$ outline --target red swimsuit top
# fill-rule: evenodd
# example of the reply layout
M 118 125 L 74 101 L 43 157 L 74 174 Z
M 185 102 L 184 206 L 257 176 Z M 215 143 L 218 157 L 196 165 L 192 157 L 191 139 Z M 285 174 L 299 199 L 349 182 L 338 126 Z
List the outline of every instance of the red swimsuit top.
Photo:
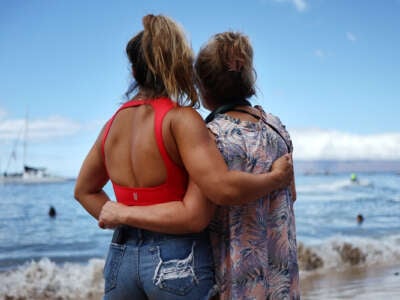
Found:
M 159 186 L 149 187 L 127 187 L 119 185 L 111 180 L 117 201 L 123 204 L 131 206 L 136 205 L 148 205 L 162 203 L 171 201 L 182 200 L 187 188 L 188 177 L 186 171 L 174 163 L 167 152 L 163 141 L 162 132 L 162 123 L 165 116 L 168 111 L 176 106 L 169 98 L 159 98 L 152 100 L 132 100 L 122 105 L 107 123 L 102 140 L 102 146 L 103 156 L 105 160 L 105 152 L 104 147 L 106 139 L 112 124 L 118 112 L 126 108 L 139 106 L 145 104 L 151 105 L 154 111 L 154 122 L 155 136 L 158 148 L 166 168 L 167 177 L 165 182 Z

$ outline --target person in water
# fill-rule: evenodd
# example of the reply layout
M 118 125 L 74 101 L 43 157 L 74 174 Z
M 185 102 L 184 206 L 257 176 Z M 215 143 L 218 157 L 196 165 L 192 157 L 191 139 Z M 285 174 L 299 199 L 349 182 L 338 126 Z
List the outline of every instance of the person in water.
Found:
M 50 206 L 48 213 L 48 214 L 51 218 L 55 218 L 56 216 L 56 211 L 54 207 L 52 206 Z
M 290 155 L 283 156 L 272 165 L 268 173 L 258 175 L 229 170 L 208 131 L 200 115 L 193 109 L 198 103 L 194 82 L 193 53 L 180 27 L 171 19 L 165 16 L 146 15 L 143 19 L 143 29 L 128 42 L 126 49 L 135 82 L 129 92 L 136 92 L 132 99 L 121 106 L 103 128 L 83 163 L 76 182 L 74 196 L 92 216 L 98 219 L 99 227 L 115 229 L 104 268 L 105 284 L 104 299 L 207 299 L 215 294 L 214 268 L 207 226 L 214 213 L 214 204 L 207 199 L 220 204 L 257 199 L 269 192 L 286 187 L 293 178 L 293 169 Z M 111 180 L 117 202 L 112 201 L 102 188 Z M 140 222 L 133 222 L 135 209 L 145 218 Z M 160 224 L 154 225 L 150 219 L 156 217 L 166 230 L 158 230 Z
M 358 214 L 357 217 L 357 222 L 360 226 L 364 221 L 364 218 L 362 214 Z
M 350 178 L 351 182 L 355 183 L 359 183 L 358 177 L 357 177 L 356 173 L 351 173 Z

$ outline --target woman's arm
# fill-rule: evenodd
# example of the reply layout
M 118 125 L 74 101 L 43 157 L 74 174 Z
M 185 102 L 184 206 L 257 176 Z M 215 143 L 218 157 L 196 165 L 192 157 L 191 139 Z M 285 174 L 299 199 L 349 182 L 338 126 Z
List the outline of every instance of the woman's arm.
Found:
M 101 147 L 101 133 L 84 161 L 75 186 L 75 197 L 88 212 L 97 219 L 100 219 L 99 226 L 111 228 L 119 224 L 126 224 L 152 230 L 173 233 L 200 231 L 207 225 L 214 211 L 213 205 L 207 201 L 195 184 L 190 184 L 184 202 L 180 201 L 145 207 L 127 207 L 111 201 L 103 189 L 109 178 L 104 165 Z M 200 179 L 203 183 L 209 179 L 214 183 L 204 186 L 212 189 L 211 194 L 222 195 L 226 200 L 224 204 L 238 204 L 254 200 L 272 190 L 281 188 L 288 184 L 286 178 L 292 174 L 292 167 L 288 156 L 277 160 L 273 165 L 270 174 L 253 175 L 242 172 L 229 172 L 225 163 L 213 140 L 209 136 L 203 121 L 196 112 L 199 123 L 194 126 L 199 126 L 206 139 L 192 145 L 206 144 L 207 148 L 199 160 L 194 159 L 196 164 L 202 164 L 202 159 L 207 158 L 203 162 L 209 169 L 199 168 L 203 173 Z M 216 158 L 208 160 L 207 155 L 211 152 Z M 259 189 L 261 185 L 261 192 L 253 192 L 254 187 Z M 216 165 L 224 172 L 215 172 Z M 187 118 L 183 123 L 187 121 L 192 124 Z M 187 138 L 194 137 L 188 134 Z M 218 176 L 222 179 L 220 182 Z
M 127 206 L 111 201 L 106 202 L 101 211 L 99 218 L 99 226 L 102 228 L 114 228 L 120 225 L 127 225 L 153 231 L 174 234 L 181 234 L 195 232 L 199 232 L 206 228 L 210 221 L 214 213 L 215 205 L 206 199 L 202 194 L 199 188 L 190 180 L 188 188 L 183 201 L 176 201 L 146 206 Z
M 293 176 L 293 168 L 290 154 L 286 155 L 275 162 L 270 172 L 256 175 L 254 174 L 236 171 L 229 171 L 227 166 L 213 139 L 209 136 L 209 132 L 200 116 L 195 110 L 188 108 L 179 108 L 174 111 L 173 121 L 171 127 L 175 139 L 184 165 L 192 179 L 196 183 L 207 198 L 219 205 L 230 205 L 248 202 L 261 197 L 274 190 L 280 189 L 289 185 Z
M 98 219 L 100 228 L 113 228 L 119 225 L 128 225 L 154 231 L 166 233 L 179 234 L 202 231 L 209 223 L 214 212 L 214 205 L 204 197 L 199 188 L 190 180 L 188 188 L 183 201 L 176 201 L 149 206 L 126 206 L 113 201 L 108 196 L 102 189 L 109 179 L 103 161 L 103 155 L 101 149 L 101 133 L 84 160 L 75 185 L 74 196 L 80 203 L 94 218 Z
M 103 162 L 103 155 L 101 149 L 101 138 L 102 134 L 101 133 L 87 155 L 82 165 L 75 185 L 74 194 L 75 199 L 79 201 L 82 206 L 95 218 L 98 219 L 101 210 L 104 204 L 110 199 L 103 189 L 109 178 Z
M 120 225 L 126 225 L 145 229 L 158 232 L 174 234 L 181 234 L 193 232 L 200 232 L 208 225 L 215 211 L 215 206 L 212 202 L 208 201 L 194 182 L 191 179 L 183 201 L 176 201 L 147 206 L 127 206 L 111 201 L 106 202 L 101 211 L 99 218 L 99 227 L 104 228 L 114 228 Z M 237 204 L 247 203 L 241 199 Z M 280 164 L 279 160 L 273 164 Z

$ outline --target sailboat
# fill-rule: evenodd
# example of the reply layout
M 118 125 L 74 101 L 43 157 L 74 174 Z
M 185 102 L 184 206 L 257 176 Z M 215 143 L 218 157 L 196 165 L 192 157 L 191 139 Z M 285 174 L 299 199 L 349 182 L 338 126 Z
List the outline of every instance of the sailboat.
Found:
M 26 164 L 27 141 L 28 133 L 28 114 L 25 119 L 25 128 L 23 138 L 23 167 L 21 171 L 13 172 L 9 172 L 8 170 L 12 161 L 16 160 L 16 156 L 18 146 L 20 139 L 21 133 L 19 133 L 9 158 L 6 170 L 0 174 L 0 184 L 5 183 L 45 183 L 60 182 L 67 181 L 67 178 L 60 176 L 53 175 L 48 173 L 46 167 L 36 167 Z

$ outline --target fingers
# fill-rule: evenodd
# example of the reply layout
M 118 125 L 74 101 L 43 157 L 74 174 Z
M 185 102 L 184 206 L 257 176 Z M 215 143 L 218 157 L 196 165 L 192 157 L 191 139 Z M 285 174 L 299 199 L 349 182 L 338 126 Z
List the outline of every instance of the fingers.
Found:
M 106 229 L 105 223 L 103 221 L 99 221 L 98 224 L 98 226 L 102 229 Z
M 119 223 L 118 212 L 119 204 L 112 201 L 107 201 L 103 206 L 100 212 L 98 219 L 98 226 L 103 229 L 112 229 L 116 227 Z

